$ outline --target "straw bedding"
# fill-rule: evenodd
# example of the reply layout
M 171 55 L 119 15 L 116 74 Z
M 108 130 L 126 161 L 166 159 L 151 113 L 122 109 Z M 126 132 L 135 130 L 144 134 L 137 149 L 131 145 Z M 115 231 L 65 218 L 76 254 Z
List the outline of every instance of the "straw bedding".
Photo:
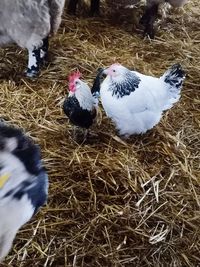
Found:
M 26 65 L 26 53 L 15 46 L 8 47 L 0 50 L 0 100 L 0 117 L 25 129 L 41 146 L 44 162 L 49 174 L 50 185 L 48 203 L 31 221 L 21 229 L 15 240 L 13 248 L 2 266 L 24 267 L 29 266 L 53 266 L 57 267 L 76 266 L 92 267 L 127 266 L 155 267 L 168 266 L 199 266 L 200 262 L 200 132 L 200 75 L 200 23 L 199 18 L 200 8 L 197 0 L 191 2 L 182 13 L 172 12 L 162 24 L 154 41 L 143 40 L 139 34 L 132 33 L 130 25 L 126 22 L 123 26 L 115 25 L 103 18 L 76 18 L 65 15 L 60 32 L 51 40 L 50 55 L 51 62 L 36 81 L 27 79 L 21 75 Z M 78 68 L 83 74 L 85 80 L 91 85 L 98 67 L 109 65 L 115 61 L 144 73 L 159 76 L 175 62 L 181 62 L 187 73 L 187 78 L 183 88 L 181 100 L 174 108 L 166 112 L 160 124 L 143 136 L 135 136 L 126 141 L 119 138 L 113 126 L 100 107 L 98 122 L 91 130 L 98 135 L 82 145 L 77 143 L 71 137 L 72 128 L 62 111 L 62 103 L 67 91 L 66 78 L 70 72 Z

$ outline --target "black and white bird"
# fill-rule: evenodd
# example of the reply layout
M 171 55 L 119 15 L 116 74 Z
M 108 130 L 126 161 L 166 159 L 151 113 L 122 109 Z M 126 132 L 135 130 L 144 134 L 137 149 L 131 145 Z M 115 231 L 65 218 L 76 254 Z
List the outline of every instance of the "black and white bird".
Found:
M 0 263 L 8 253 L 12 246 L 12 244 L 18 230 L 27 222 L 31 219 L 31 218 L 46 201 L 48 192 L 48 177 L 41 163 L 40 151 L 37 145 L 35 145 L 31 139 L 22 133 L 21 129 L 14 128 L 0 122 Z
M 77 126 L 86 130 L 84 136 L 85 138 L 87 134 L 90 127 L 94 123 L 97 113 L 98 100 L 94 98 L 88 85 L 80 79 L 81 75 L 80 72 L 74 72 L 76 73 L 72 73 L 69 77 L 69 93 L 65 100 L 63 105 L 63 109 L 70 121 L 74 126 Z
M 100 96 L 102 104 L 107 116 L 111 118 L 119 132 L 120 135 L 127 137 L 133 134 L 141 134 L 154 127 L 160 120 L 164 111 L 169 109 L 179 100 L 182 84 L 185 78 L 185 73 L 180 65 L 181 64 L 175 64 L 169 69 L 159 78 L 144 75 L 138 72 L 130 70 L 119 64 L 113 64 L 102 72 L 106 77 L 99 87 L 96 87 L 96 91 L 100 90 Z M 96 80 L 96 84 L 98 84 Z

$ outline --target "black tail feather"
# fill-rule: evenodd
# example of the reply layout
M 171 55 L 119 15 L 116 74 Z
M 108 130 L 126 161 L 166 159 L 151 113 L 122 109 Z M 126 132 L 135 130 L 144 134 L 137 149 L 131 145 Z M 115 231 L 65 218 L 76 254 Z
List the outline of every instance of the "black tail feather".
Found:
M 104 70 L 103 68 L 99 68 L 98 71 L 98 73 L 95 79 L 94 80 L 93 85 L 91 89 L 91 91 L 92 95 L 95 95 L 100 93 L 100 88 L 103 76 L 103 72 Z
M 186 75 L 184 70 L 183 70 L 181 65 L 178 63 L 176 64 L 174 64 L 171 68 L 167 70 L 163 76 L 165 82 L 172 86 L 177 88 L 177 89 L 181 87 Z

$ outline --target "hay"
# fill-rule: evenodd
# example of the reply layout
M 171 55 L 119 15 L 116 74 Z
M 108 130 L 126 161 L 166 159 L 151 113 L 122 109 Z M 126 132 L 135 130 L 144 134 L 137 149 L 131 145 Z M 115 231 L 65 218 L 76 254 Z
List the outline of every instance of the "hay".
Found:
M 2 266 L 22 267 L 33 266 L 77 267 L 110 266 L 149 266 L 199 266 L 200 260 L 200 159 L 200 94 L 199 90 L 200 78 L 200 27 L 199 16 L 200 10 L 197 0 L 189 3 L 182 15 L 172 13 L 167 21 L 163 22 L 154 41 L 142 40 L 140 35 L 131 33 L 127 23 L 124 27 L 115 26 L 103 19 L 77 18 L 65 16 L 59 33 L 51 41 L 51 64 L 43 70 L 38 80 L 31 81 L 21 76 L 26 64 L 26 52 L 14 46 L 0 50 L 1 85 L 0 96 L 0 116 L 14 124 L 21 126 L 41 145 L 44 162 L 48 170 L 50 183 L 48 204 L 34 217 L 32 221 L 23 227 L 16 237 L 13 248 Z M 87 144 L 77 144 L 71 137 L 71 126 L 62 112 L 61 103 L 67 91 L 66 78 L 70 72 L 77 68 L 82 72 L 85 79 L 91 84 L 98 67 L 109 65 L 116 61 L 150 75 L 160 75 L 175 62 L 181 62 L 187 72 L 187 77 L 180 102 L 172 109 L 166 112 L 160 124 L 143 136 L 136 136 L 127 141 L 121 140 L 116 134 L 114 127 L 101 110 L 98 124 L 91 129 L 99 136 Z

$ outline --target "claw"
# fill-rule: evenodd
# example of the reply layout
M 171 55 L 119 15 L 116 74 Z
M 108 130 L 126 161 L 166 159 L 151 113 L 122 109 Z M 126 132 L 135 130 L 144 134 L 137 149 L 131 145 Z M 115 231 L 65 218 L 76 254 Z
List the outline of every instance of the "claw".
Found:
M 29 78 L 34 78 L 38 76 L 39 75 L 39 71 L 38 71 L 28 68 L 25 72 L 25 76 Z

